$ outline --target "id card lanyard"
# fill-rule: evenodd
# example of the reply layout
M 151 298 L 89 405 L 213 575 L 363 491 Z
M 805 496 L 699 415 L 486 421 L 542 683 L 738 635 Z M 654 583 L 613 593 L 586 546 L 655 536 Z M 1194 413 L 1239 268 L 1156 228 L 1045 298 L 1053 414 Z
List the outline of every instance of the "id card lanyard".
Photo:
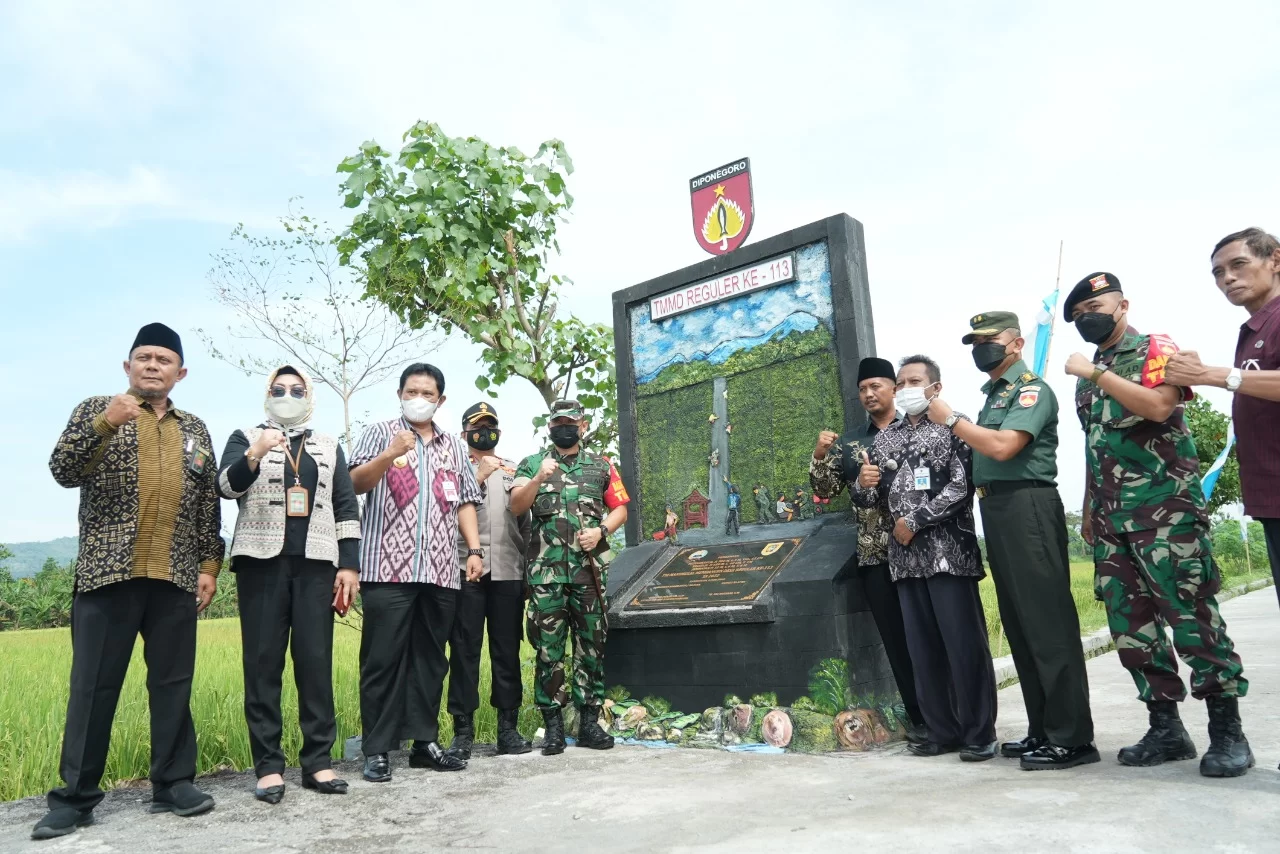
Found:
M 305 450 L 305 437 L 299 447 L 296 458 L 291 452 L 291 443 L 286 441 L 283 446 L 284 452 L 295 474 L 295 484 L 286 490 L 286 512 L 288 517 L 305 517 L 309 515 L 309 492 L 301 483 L 300 472 L 300 462 Z

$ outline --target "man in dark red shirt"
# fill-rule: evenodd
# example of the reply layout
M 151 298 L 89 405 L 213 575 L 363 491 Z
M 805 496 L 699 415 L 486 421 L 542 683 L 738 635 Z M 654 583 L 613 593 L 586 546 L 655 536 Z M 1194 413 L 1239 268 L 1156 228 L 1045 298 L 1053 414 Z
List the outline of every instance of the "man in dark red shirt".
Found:
M 1244 512 L 1263 523 L 1274 576 L 1280 597 L 1280 444 L 1275 440 L 1280 433 L 1280 240 L 1258 228 L 1251 228 L 1225 236 L 1215 247 L 1211 257 L 1214 281 L 1231 304 L 1244 307 L 1251 317 L 1241 326 L 1233 368 L 1205 366 L 1196 352 L 1184 351 L 1171 357 L 1166 367 L 1165 382 L 1182 386 L 1198 385 L 1225 388 L 1234 393 L 1232 412 L 1235 427 Z

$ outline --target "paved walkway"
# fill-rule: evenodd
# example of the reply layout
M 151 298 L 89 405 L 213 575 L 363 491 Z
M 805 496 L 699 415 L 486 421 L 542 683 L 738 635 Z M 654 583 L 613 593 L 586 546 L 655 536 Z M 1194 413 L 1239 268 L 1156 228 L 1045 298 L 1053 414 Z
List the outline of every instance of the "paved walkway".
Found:
M 446 775 L 410 770 L 397 760 L 395 782 L 375 786 L 361 782 L 355 765 L 343 766 L 353 790 L 345 799 L 315 795 L 297 787 L 297 771 L 290 772 L 288 797 L 276 808 L 252 800 L 248 775 L 230 775 L 201 783 L 219 799 L 216 811 L 193 819 L 146 814 L 145 791 L 110 792 L 94 827 L 53 842 L 30 843 L 28 831 L 44 810 L 41 798 L 0 805 L 0 851 L 158 852 L 162 851 L 341 852 L 457 848 L 499 851 L 758 851 L 1031 852 L 1275 852 L 1280 850 L 1280 619 L 1274 590 L 1265 589 L 1225 603 L 1222 610 L 1244 658 L 1252 689 L 1242 708 L 1259 766 L 1242 779 L 1210 780 L 1199 776 L 1195 760 L 1152 769 L 1125 769 L 1112 759 L 1116 750 L 1146 731 L 1145 711 L 1113 652 L 1088 662 L 1102 763 L 1068 772 L 1023 772 L 1007 759 L 969 766 L 950 756 L 922 760 L 898 751 L 833 757 L 783 756 L 631 747 L 600 753 L 571 748 L 563 757 L 476 758 L 467 772 Z M 1025 718 L 1017 685 L 1000 692 L 1000 735 L 1015 738 L 1024 732 Z M 1188 702 L 1184 716 L 1201 750 L 1207 742 L 1203 704 Z

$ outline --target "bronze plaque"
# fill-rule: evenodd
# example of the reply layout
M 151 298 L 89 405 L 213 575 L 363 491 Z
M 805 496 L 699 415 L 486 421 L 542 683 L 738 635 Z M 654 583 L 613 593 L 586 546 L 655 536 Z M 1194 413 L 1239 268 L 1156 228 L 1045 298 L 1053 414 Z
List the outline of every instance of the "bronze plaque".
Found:
M 797 537 L 777 540 L 736 543 L 681 549 L 670 562 L 645 584 L 627 607 L 641 609 L 659 609 L 715 606 L 720 605 L 747 605 L 754 602 L 794 553 L 802 538 Z

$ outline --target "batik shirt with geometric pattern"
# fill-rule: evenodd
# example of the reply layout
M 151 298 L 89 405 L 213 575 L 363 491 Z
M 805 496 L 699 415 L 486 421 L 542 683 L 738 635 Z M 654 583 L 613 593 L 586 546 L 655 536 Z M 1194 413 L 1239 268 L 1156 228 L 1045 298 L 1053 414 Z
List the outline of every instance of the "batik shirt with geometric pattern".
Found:
M 863 452 L 870 452 L 875 436 L 880 430 L 869 418 L 866 424 L 860 431 L 842 436 L 833 445 L 822 460 L 811 458 L 809 474 L 811 487 L 816 495 L 829 499 L 836 497 L 848 484 L 855 484 L 861 467 Z M 889 543 L 894 522 L 885 507 L 879 505 L 867 507 L 854 505 L 852 512 L 857 525 L 857 554 L 860 568 L 888 563 Z M 895 412 L 893 424 L 901 420 L 903 414 Z
M 360 580 L 364 582 L 428 583 L 457 590 L 461 583 L 457 559 L 458 511 L 463 504 L 478 504 L 484 500 L 462 441 L 458 436 L 442 431 L 433 423 L 434 437 L 426 444 L 415 430 L 416 445 L 395 462 L 367 496 L 362 524 Z M 361 437 L 348 464 L 351 469 L 370 462 L 386 450 L 397 432 L 414 429 L 404 418 L 371 425 Z
M 1086 452 L 1090 477 L 1092 523 L 1095 534 L 1129 533 L 1190 523 L 1207 524 L 1206 504 L 1200 477 L 1198 456 L 1184 413 L 1184 402 L 1193 396 L 1189 389 L 1182 390 L 1183 399 L 1165 422 L 1154 422 L 1135 414 L 1084 377 L 1076 385 L 1076 410 L 1086 435 Z M 1107 365 L 1116 376 L 1154 389 L 1163 385 L 1165 364 L 1179 348 L 1163 335 L 1143 335 L 1129 328 L 1115 347 L 1095 353 L 1094 364 Z

